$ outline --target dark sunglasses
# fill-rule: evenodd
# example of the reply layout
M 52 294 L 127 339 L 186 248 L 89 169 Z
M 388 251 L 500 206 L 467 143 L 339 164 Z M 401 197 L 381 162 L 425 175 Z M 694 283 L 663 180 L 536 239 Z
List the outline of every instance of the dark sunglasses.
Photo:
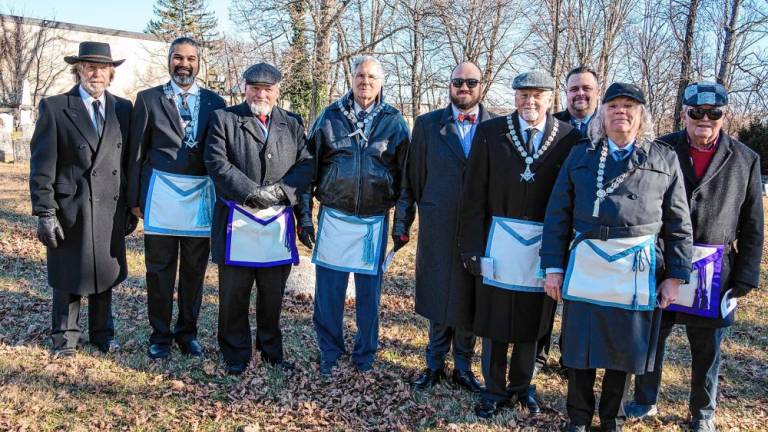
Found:
M 476 87 L 480 82 L 480 80 L 474 79 L 469 79 L 455 78 L 451 80 L 451 84 L 456 88 L 461 88 L 465 83 L 469 89 L 472 89 Z
M 711 120 L 719 120 L 724 115 L 723 111 L 719 108 L 713 108 L 705 109 L 697 107 L 695 108 L 689 108 L 687 113 L 690 118 L 694 120 L 701 120 L 705 115 Z

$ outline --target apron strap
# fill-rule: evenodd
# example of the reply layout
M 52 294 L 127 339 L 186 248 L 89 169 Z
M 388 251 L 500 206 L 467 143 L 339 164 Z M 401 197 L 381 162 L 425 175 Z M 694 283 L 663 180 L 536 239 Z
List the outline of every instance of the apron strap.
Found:
M 614 227 L 602 226 L 580 233 L 574 238 L 571 249 L 575 248 L 580 242 L 589 239 L 598 239 L 604 241 L 610 239 L 617 238 L 636 237 L 646 235 L 657 234 L 662 226 L 661 222 L 625 227 Z

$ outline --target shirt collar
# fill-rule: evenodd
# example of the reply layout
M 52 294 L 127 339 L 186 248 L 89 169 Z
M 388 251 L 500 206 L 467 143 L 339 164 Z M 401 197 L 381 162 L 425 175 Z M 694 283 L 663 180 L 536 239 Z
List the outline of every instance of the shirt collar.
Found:
M 376 107 L 377 103 L 375 102 L 368 107 L 367 109 L 363 109 L 361 105 L 359 105 L 355 100 L 353 103 L 355 115 L 361 111 L 365 111 L 367 115 L 368 114 Z
M 81 83 L 78 87 L 80 95 L 84 103 L 89 107 L 91 106 L 94 100 L 97 100 L 85 90 Z M 100 101 L 102 109 L 106 108 L 105 107 L 105 96 L 106 92 L 103 92 L 101 96 L 97 99 Z
M 582 124 L 586 124 L 589 123 L 593 115 L 588 115 L 581 119 L 579 119 L 575 117 L 571 114 L 571 122 L 575 123 L 577 122 Z
M 178 86 L 172 79 L 170 83 L 175 95 L 176 96 L 180 95 L 180 94 L 185 92 L 185 91 Z M 196 82 L 192 84 L 192 86 L 186 92 L 192 95 L 197 96 L 199 93 L 199 88 Z
M 462 113 L 470 115 L 474 114 L 477 117 L 479 114 L 479 105 L 475 105 L 474 107 L 467 111 L 463 111 L 461 110 L 452 103 L 451 104 L 452 113 L 454 120 L 455 120 L 461 112 Z
M 520 128 L 520 132 L 525 131 L 530 127 L 532 127 L 522 118 L 523 117 L 518 115 L 518 117 Z M 545 120 L 538 125 L 533 127 L 538 130 L 543 134 L 545 130 L 547 120 L 545 116 Z
M 607 139 L 608 143 L 608 147 L 609 153 L 613 154 L 616 150 L 619 150 L 619 147 L 609 138 Z M 635 141 L 633 141 L 627 145 L 622 149 L 630 151 L 632 151 L 634 147 Z

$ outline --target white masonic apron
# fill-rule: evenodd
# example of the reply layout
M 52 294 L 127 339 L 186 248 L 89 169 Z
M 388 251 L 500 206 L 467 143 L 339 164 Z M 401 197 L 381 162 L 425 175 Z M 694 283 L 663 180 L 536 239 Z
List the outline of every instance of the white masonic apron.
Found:
M 224 200 L 229 208 L 226 243 L 225 264 L 234 266 L 255 267 L 270 267 L 289 264 L 298 264 L 299 258 L 295 242 L 295 231 L 291 206 L 275 206 L 264 209 L 258 209 Z
M 312 262 L 317 265 L 341 271 L 373 275 L 378 273 L 382 242 L 384 238 L 384 216 L 357 217 L 323 205 L 320 212 L 318 227 L 317 242 L 313 251 Z
M 655 235 L 641 235 L 643 236 L 605 239 L 588 239 L 577 241 L 571 251 L 563 288 L 563 299 L 584 302 L 632 310 L 653 310 L 656 306 L 656 291 L 655 268 L 656 264 Z
M 719 316 L 719 304 L 722 262 L 724 254 L 724 245 L 714 245 L 694 244 L 692 263 L 692 270 L 689 283 L 680 285 L 677 300 L 669 306 L 667 310 L 683 312 L 704 317 L 715 318 Z
M 153 168 L 147 194 L 144 215 L 144 228 L 145 234 L 153 234 L 177 236 L 204 237 L 210 236 L 213 207 L 215 200 L 215 190 L 211 179 L 207 176 L 197 176 L 167 173 Z
M 539 251 L 541 247 L 543 223 L 493 216 L 485 254 L 485 256 L 493 259 L 493 275 L 484 275 L 483 283 L 501 288 L 515 291 L 534 292 L 543 292 L 544 281 L 541 277 Z

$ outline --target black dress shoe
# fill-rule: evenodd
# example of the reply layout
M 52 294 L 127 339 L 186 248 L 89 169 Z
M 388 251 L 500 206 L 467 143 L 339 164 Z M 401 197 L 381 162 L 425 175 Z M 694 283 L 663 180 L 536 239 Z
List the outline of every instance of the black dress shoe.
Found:
M 472 371 L 461 371 L 454 369 L 452 373 L 451 379 L 452 383 L 461 387 L 473 393 L 478 393 L 483 389 L 480 383 L 473 373 Z
M 151 344 L 148 349 L 148 356 L 152 359 L 164 359 L 170 357 L 170 346 L 163 344 Z
M 475 414 L 479 417 L 483 419 L 489 419 L 496 415 L 499 411 L 505 404 L 506 401 L 495 401 L 491 399 L 481 398 L 480 402 L 474 407 Z
M 425 368 L 420 375 L 411 382 L 411 386 L 415 389 L 420 390 L 424 390 L 430 388 L 439 383 L 440 380 L 446 378 L 445 373 L 443 369 L 434 370 L 427 368 Z
M 118 342 L 114 339 L 109 339 L 106 343 L 102 344 L 96 344 L 97 348 L 103 353 L 107 354 L 108 353 L 114 353 L 120 351 L 120 346 Z
M 52 353 L 55 358 L 69 358 L 73 357 L 76 353 L 76 349 L 75 348 L 67 347 L 61 347 L 63 348 L 59 348 L 53 349 Z
M 199 357 L 203 355 L 203 348 L 197 339 L 192 339 L 185 342 L 178 342 L 179 348 L 182 354 L 195 357 Z
M 273 367 L 279 369 L 286 373 L 291 372 L 295 369 L 295 365 L 292 363 L 285 360 L 282 360 L 278 362 L 266 361 Z
M 587 426 L 583 425 L 578 425 L 572 424 L 568 423 L 570 424 L 565 428 L 566 432 L 586 432 L 587 430 Z
M 226 371 L 228 374 L 233 375 L 240 375 L 246 370 L 247 366 L 247 364 L 243 363 L 235 363 L 231 364 L 227 364 Z
M 539 414 L 541 410 L 537 400 L 536 388 L 535 385 L 530 385 L 526 392 L 518 393 L 518 403 L 522 406 L 527 408 L 532 415 Z

